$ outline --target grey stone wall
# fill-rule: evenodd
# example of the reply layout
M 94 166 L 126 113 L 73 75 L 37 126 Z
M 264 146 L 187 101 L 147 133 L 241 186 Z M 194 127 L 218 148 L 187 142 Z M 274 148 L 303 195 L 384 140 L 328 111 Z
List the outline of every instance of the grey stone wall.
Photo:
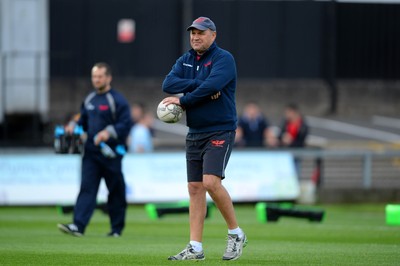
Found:
M 238 112 L 241 112 L 245 103 L 251 101 L 259 103 L 266 115 L 274 120 L 280 118 L 285 105 L 291 102 L 297 103 L 305 114 L 309 115 L 324 116 L 329 112 L 329 97 L 330 93 L 328 85 L 323 80 L 254 80 L 240 79 L 237 85 L 237 102 Z M 362 81 L 345 81 L 338 81 L 338 95 L 337 116 L 343 116 L 366 117 L 373 114 L 393 116 L 400 116 L 400 82 Z M 68 114 L 79 111 L 80 104 L 85 96 L 91 90 L 90 79 L 90 78 L 69 79 L 63 78 L 58 79 L 54 78 L 50 81 L 50 120 L 58 124 Z M 125 95 L 130 103 L 139 102 L 145 103 L 150 111 L 155 112 L 157 104 L 167 95 L 161 91 L 162 78 L 136 79 L 121 79 L 115 78 L 112 85 Z

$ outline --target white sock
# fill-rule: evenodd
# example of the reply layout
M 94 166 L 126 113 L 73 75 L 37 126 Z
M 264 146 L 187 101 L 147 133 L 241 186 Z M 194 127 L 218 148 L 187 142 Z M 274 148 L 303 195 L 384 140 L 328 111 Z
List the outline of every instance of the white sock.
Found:
M 203 250 L 202 245 L 202 243 L 197 241 L 192 241 L 191 239 L 190 243 L 192 247 L 195 250 L 193 251 L 200 252 Z
M 243 230 L 239 227 L 238 227 L 234 229 L 228 229 L 228 234 L 234 234 L 238 235 L 239 238 L 241 238 L 245 235 L 244 234 Z

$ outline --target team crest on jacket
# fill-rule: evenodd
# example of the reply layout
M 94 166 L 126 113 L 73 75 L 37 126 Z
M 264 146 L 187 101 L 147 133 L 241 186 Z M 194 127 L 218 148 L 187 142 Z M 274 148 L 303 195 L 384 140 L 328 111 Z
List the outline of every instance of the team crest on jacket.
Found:
M 212 63 L 212 61 L 210 61 L 206 63 L 205 62 L 204 67 L 207 67 L 211 65 Z
M 109 106 L 107 105 L 99 105 L 99 110 L 102 111 L 107 111 L 109 108 Z
M 225 142 L 225 140 L 211 140 L 211 142 L 212 146 L 217 147 L 223 147 L 223 145 Z

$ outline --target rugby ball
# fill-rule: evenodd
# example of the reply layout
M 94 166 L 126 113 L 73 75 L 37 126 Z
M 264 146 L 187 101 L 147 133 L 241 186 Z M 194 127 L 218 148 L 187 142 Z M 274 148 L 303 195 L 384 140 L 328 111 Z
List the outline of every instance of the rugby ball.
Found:
M 178 122 L 181 118 L 182 117 L 183 111 L 182 107 L 176 104 L 171 104 L 165 105 L 162 100 L 158 105 L 157 110 L 157 115 L 160 120 L 166 123 L 174 123 Z

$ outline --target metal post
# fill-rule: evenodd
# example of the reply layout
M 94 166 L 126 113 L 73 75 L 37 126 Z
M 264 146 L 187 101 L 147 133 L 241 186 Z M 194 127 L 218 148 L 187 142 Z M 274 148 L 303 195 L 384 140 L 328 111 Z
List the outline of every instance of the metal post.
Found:
M 184 29 L 189 26 L 192 22 L 194 18 L 193 17 L 193 0 L 182 0 L 182 17 L 183 27 L 182 32 L 183 30 L 182 37 L 182 51 L 180 52 L 184 53 L 188 50 L 190 49 L 189 35 Z
M 328 19 L 329 23 L 328 27 L 328 36 L 329 40 L 328 45 L 328 62 L 327 85 L 328 83 L 330 97 L 329 102 L 329 107 L 328 114 L 334 114 L 337 112 L 338 90 L 337 86 L 336 59 L 336 53 L 337 55 L 336 46 L 336 25 L 337 21 L 336 16 L 336 4 L 337 6 L 336 0 L 329 1 L 328 12 Z
M 7 70 L 6 72 L 7 66 L 7 55 L 8 54 L 4 53 L 2 55 L 2 78 L 1 82 L 2 90 L 2 98 L 3 118 L 3 138 L 6 142 L 8 138 L 8 125 L 6 117 L 7 110 L 6 106 L 7 90 Z
M 315 159 L 315 165 L 316 177 L 315 175 L 316 180 L 314 180 L 315 183 L 317 187 L 321 187 L 321 186 L 323 183 L 323 158 L 319 156 Z
M 371 188 L 372 178 L 372 155 L 368 152 L 367 154 L 366 152 L 363 158 L 363 186 L 366 190 L 367 189 Z
M 33 52 L 32 55 L 34 61 L 33 63 L 35 68 L 34 79 L 33 83 L 35 87 L 34 90 L 35 91 L 34 96 L 33 103 L 34 101 L 34 108 L 33 127 L 33 136 L 35 144 L 40 142 L 39 139 L 40 139 L 39 135 L 40 127 L 40 114 L 41 116 L 40 107 L 40 100 L 42 97 L 41 91 L 42 93 L 41 84 L 41 57 L 40 52 Z

